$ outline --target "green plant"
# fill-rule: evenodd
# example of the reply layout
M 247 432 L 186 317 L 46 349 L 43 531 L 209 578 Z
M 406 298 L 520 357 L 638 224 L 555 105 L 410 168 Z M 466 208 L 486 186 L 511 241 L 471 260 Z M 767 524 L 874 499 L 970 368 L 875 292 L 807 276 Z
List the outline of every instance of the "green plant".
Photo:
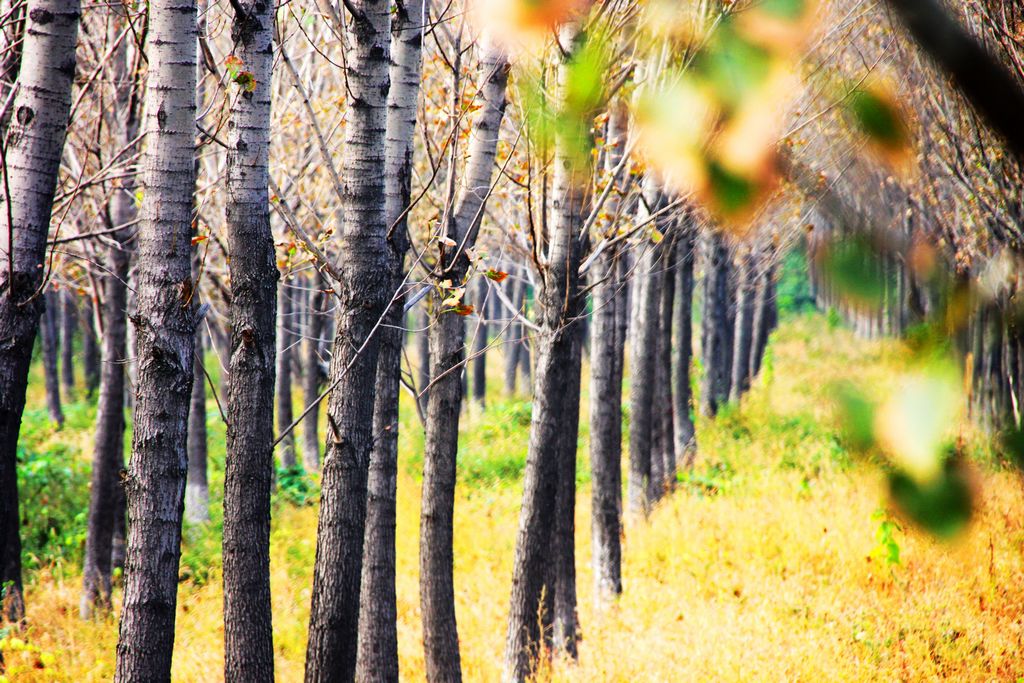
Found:
M 889 514 L 885 509 L 878 509 L 872 514 L 872 519 L 879 522 L 875 532 L 876 545 L 871 554 L 883 560 L 887 566 L 897 565 L 901 563 L 900 555 L 901 550 L 896 538 L 896 533 L 902 531 L 902 527 Z
M 87 512 L 89 505 L 89 467 L 78 457 L 77 449 L 61 444 L 38 452 L 19 445 L 17 453 L 20 506 L 23 523 L 22 544 L 22 561 L 28 571 L 48 566 L 61 570 L 68 564 L 76 566 L 81 562 L 87 530 Z
M 277 486 L 276 495 L 279 500 L 283 500 L 301 506 L 314 504 L 319 495 L 319 488 L 307 474 L 301 465 L 297 464 L 289 467 L 277 468 Z

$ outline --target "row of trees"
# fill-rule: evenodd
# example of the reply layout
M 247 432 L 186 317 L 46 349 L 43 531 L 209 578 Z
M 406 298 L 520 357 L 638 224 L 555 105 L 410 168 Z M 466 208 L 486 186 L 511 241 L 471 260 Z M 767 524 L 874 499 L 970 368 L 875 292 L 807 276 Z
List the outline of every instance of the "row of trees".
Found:
M 922 161 L 961 169 L 961 182 L 928 184 L 919 193 L 865 164 L 823 183 L 814 142 L 774 152 L 793 192 L 773 208 L 750 210 L 744 155 L 707 159 L 710 206 L 751 213 L 744 225 L 700 207 L 672 171 L 642 164 L 633 153 L 649 99 L 672 90 L 691 66 L 715 88 L 722 46 L 761 47 L 742 13 L 774 10 L 706 2 L 671 15 L 671 32 L 652 4 L 610 0 L 585 7 L 511 2 L 485 7 L 479 28 L 459 6 L 365 0 L 280 7 L 244 0 L 217 7 L 189 0 L 154 0 L 145 7 L 80 7 L 72 0 L 30 0 L 5 14 L 4 205 L 0 243 L 6 259 L 0 307 L 0 546 L 5 616 L 15 622 L 25 615 L 20 560 L 16 449 L 33 346 L 39 329 L 53 419 L 59 422 L 58 335 L 68 374 L 80 291 L 93 303 L 77 331 L 86 350 L 94 329 L 99 337 L 99 393 L 81 613 L 109 610 L 113 568 L 123 560 L 125 576 L 116 679 L 167 680 L 170 672 L 182 521 L 207 518 L 205 407 L 209 389 L 227 425 L 223 544 L 225 678 L 236 682 L 274 679 L 269 575 L 270 507 L 276 447 L 284 468 L 321 469 L 321 494 L 306 667 L 307 680 L 398 680 L 394 540 L 400 392 L 414 393 L 425 431 L 420 549 L 420 592 L 428 680 L 461 680 L 452 549 L 459 425 L 470 373 L 473 399 L 485 404 L 484 362 L 490 347 L 503 344 L 510 390 L 521 376 L 534 398 L 514 562 L 504 678 L 525 681 L 547 652 L 575 655 L 579 638 L 574 544 L 576 463 L 583 357 L 589 355 L 595 597 L 602 606 L 622 592 L 623 403 L 630 409 L 625 508 L 642 519 L 696 456 L 694 410 L 710 418 L 752 385 L 778 317 L 776 285 L 781 257 L 803 235 L 803 209 L 813 212 L 810 273 L 821 305 L 839 307 L 866 334 L 897 333 L 936 308 L 911 251 L 923 226 L 945 226 L 952 243 L 987 251 L 992 241 L 1016 250 L 1018 186 L 1005 178 L 1015 166 L 963 102 L 960 120 L 942 118 L 936 103 L 954 95 L 909 49 L 900 55 L 924 81 L 907 85 L 940 125 Z M 992 325 L 982 316 L 971 325 L 979 390 L 995 415 L 1018 405 L 1020 366 L 1015 324 Z M 868 226 L 888 228 L 885 256 L 866 262 L 882 283 L 881 304 L 848 303 L 825 235 Z M 939 209 L 947 195 L 997 226 L 968 233 Z M 993 19 L 984 33 L 1013 65 L 1017 38 Z M 800 114 L 798 127 L 834 125 L 833 104 L 820 102 Z M 771 42 L 734 76 L 757 79 L 759 59 L 776 60 L 786 51 Z M 864 10 L 850 44 L 877 46 L 869 29 L 878 12 Z M 699 382 L 692 382 L 694 301 L 699 301 Z M 132 455 L 123 476 L 125 415 L 131 407 Z M 884 192 L 891 214 L 871 213 L 867 192 Z M 525 58 L 505 33 L 514 33 L 541 56 Z M 990 158 L 989 183 L 964 170 Z M 291 411 L 294 381 L 301 380 L 304 410 Z M 716 121 L 743 121 L 731 102 Z M 842 28 L 850 15 L 830 7 L 827 16 Z M 293 432 L 304 429 L 301 467 Z M 204 364 L 220 364 L 220 387 Z

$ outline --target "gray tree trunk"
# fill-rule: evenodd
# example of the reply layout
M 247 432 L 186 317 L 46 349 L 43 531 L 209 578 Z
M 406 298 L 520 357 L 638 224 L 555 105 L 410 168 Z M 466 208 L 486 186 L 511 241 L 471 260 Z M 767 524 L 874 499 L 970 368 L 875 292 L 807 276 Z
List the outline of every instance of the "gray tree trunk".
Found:
M 695 226 L 693 217 L 688 214 L 680 218 L 677 240 L 677 286 L 675 315 L 676 341 L 673 400 L 675 448 L 677 461 L 685 466 L 691 465 L 696 449 L 696 435 L 691 413 L 692 394 L 691 387 L 692 332 L 692 307 L 694 284 L 694 267 L 696 251 Z
M 341 284 L 329 381 L 334 387 L 328 403 L 328 432 L 321 481 L 322 489 L 318 525 L 305 677 L 308 682 L 353 680 L 356 668 L 360 593 L 366 514 L 368 472 L 372 447 L 376 371 L 379 349 L 378 324 L 386 311 L 391 280 L 388 264 L 387 219 L 384 203 L 380 201 L 385 189 L 386 163 L 386 123 L 390 53 L 390 2 L 386 0 L 350 0 L 346 5 L 354 15 L 347 26 L 346 83 L 351 102 L 341 165 L 345 193 L 340 204 L 341 226 L 339 235 Z
M 507 340 L 504 345 L 505 357 L 505 369 L 504 380 L 506 393 L 513 396 L 516 392 L 516 387 L 521 361 L 521 357 L 525 344 L 523 340 L 525 329 L 521 322 L 515 321 L 508 325 Z M 509 298 L 517 312 L 524 313 L 526 283 L 525 272 L 522 277 L 509 278 Z M 502 315 L 511 316 L 510 312 L 506 312 Z
M 661 460 L 661 480 L 653 480 L 652 494 L 659 497 L 673 489 L 677 468 L 674 431 L 674 411 L 672 377 L 672 343 L 677 243 L 676 224 L 666 233 L 662 246 L 662 284 L 659 301 L 657 354 L 655 360 L 655 396 L 653 408 L 653 418 L 657 425 L 658 441 L 657 448 L 652 454 L 652 459 L 656 457 Z
M 413 1 L 397 3 L 392 19 L 390 86 L 386 127 L 386 147 L 385 212 L 388 225 L 389 270 L 391 275 L 390 292 L 395 296 L 385 316 L 375 381 L 375 400 L 373 420 L 374 441 L 368 473 L 366 527 L 364 537 L 356 679 L 368 681 L 397 682 L 399 678 L 397 631 L 396 562 L 395 542 L 398 444 L 404 311 L 405 259 L 409 246 L 406 208 L 409 204 L 413 161 L 413 144 L 420 79 L 423 26 L 423 3 Z
M 478 277 L 474 294 L 475 307 L 479 317 L 470 323 L 473 329 L 472 361 L 471 365 L 472 383 L 472 398 L 480 407 L 484 407 L 486 402 L 486 351 L 489 339 L 489 327 L 486 321 L 487 317 L 487 303 L 489 299 L 488 280 L 484 277 Z
M 701 382 L 700 409 L 704 416 L 713 417 L 728 398 L 729 370 L 726 355 L 731 356 L 732 347 L 729 343 L 728 325 L 729 287 L 729 258 L 727 246 L 721 233 L 715 231 L 707 235 L 705 242 L 704 275 L 702 318 L 702 356 L 703 374 Z
M 586 202 L 584 187 L 591 174 L 571 153 L 584 142 L 565 130 L 556 140 L 553 191 L 553 219 L 538 299 L 537 370 L 522 504 L 513 563 L 513 577 L 502 681 L 524 682 L 533 672 L 544 645 L 537 614 L 542 614 L 542 595 L 553 595 L 555 646 L 573 654 L 578 630 L 575 618 L 575 578 L 562 575 L 575 569 L 568 565 L 574 553 L 572 548 L 555 548 L 555 581 L 547 567 L 555 543 L 574 544 L 566 530 L 573 522 L 565 517 L 572 514 L 570 470 L 574 474 L 575 452 L 569 465 L 570 440 L 574 449 L 579 417 L 578 393 L 570 395 L 580 381 L 578 317 L 583 308 L 577 281 L 582 248 L 578 235 Z M 579 25 L 571 21 L 560 28 L 559 35 L 563 59 L 558 72 L 558 100 L 564 103 L 569 77 L 567 65 L 583 43 Z
M 737 403 L 744 392 L 749 388 L 749 359 L 751 351 L 752 330 L 756 293 L 754 284 L 756 268 L 752 254 L 747 253 L 740 257 L 740 265 L 736 274 L 736 312 L 731 369 L 731 383 L 729 400 Z
M 277 310 L 278 315 L 277 334 L 276 405 L 277 432 L 283 434 L 293 421 L 293 390 L 292 378 L 293 370 L 292 357 L 297 347 L 297 336 L 293 333 L 296 313 L 293 307 L 293 293 L 286 279 L 282 277 L 279 284 Z M 296 442 L 294 430 L 281 439 L 278 452 L 281 468 L 290 469 L 297 465 Z
M 190 403 L 187 446 L 188 464 L 185 498 L 185 519 L 194 524 L 209 522 L 209 490 L 207 474 L 207 460 L 208 452 L 206 415 L 206 381 L 203 369 L 204 351 L 202 327 L 197 327 L 195 338 L 195 347 L 193 363 L 193 382 Z M 198 256 L 198 250 L 194 250 L 192 262 L 192 275 L 198 283 L 201 267 Z
M 429 305 L 429 297 L 418 307 L 416 340 L 417 348 L 417 388 L 421 395 L 419 399 L 424 413 L 426 408 L 427 400 L 427 389 L 431 381 L 430 366 L 430 351 L 429 343 L 430 333 L 429 329 L 432 321 Z
M 50 419 L 59 429 L 63 427 L 64 421 L 62 406 L 58 359 L 60 351 L 60 317 L 61 299 L 60 292 L 48 289 L 44 296 L 45 307 L 40 326 L 41 345 L 46 401 Z
M 125 486 L 129 518 L 124 597 L 115 674 L 115 682 L 170 680 L 184 495 L 187 471 L 187 428 L 194 369 L 194 345 L 197 322 L 190 253 L 193 193 L 195 182 L 195 86 L 197 29 L 195 0 L 155 0 L 151 3 L 148 31 L 145 143 L 142 160 L 143 199 L 140 215 L 136 277 L 137 309 L 135 314 L 137 379 L 135 389 L 132 454 Z
M 593 338 L 590 359 L 590 447 L 592 506 L 592 563 L 594 579 L 594 601 L 600 607 L 622 593 L 621 569 L 622 407 L 622 369 L 623 337 L 618 324 L 625 305 L 620 268 L 621 255 L 617 246 L 606 249 L 591 265 L 590 282 L 593 313 L 592 328 Z M 623 101 L 617 101 L 611 105 L 607 132 L 608 148 L 605 169 L 614 173 L 622 159 L 628 123 L 628 111 Z M 609 216 L 618 217 L 624 188 L 616 187 L 606 201 L 605 211 Z M 603 236 L 609 237 L 616 227 L 614 217 Z
M 434 300 L 435 319 L 430 326 L 430 374 L 433 382 L 428 393 L 420 538 L 420 595 L 423 618 L 427 678 L 432 683 L 462 680 L 454 599 L 452 539 L 459 421 L 462 402 L 461 369 L 464 357 L 465 325 L 462 317 L 442 309 L 439 300 Z M 483 42 L 479 67 L 481 78 L 479 98 L 481 106 L 472 124 L 467 161 L 462 184 L 448 228 L 448 237 L 458 245 L 473 246 L 478 232 L 485 202 L 489 194 L 500 129 L 506 106 L 506 90 L 509 68 L 505 54 Z M 440 280 L 449 279 L 454 283 L 464 282 L 470 264 L 463 248 L 453 255 L 442 250 Z
M 636 329 L 631 347 L 630 410 L 629 448 L 630 474 L 628 485 L 629 506 L 632 513 L 647 515 L 656 496 L 651 496 L 663 478 L 660 458 L 652 458 L 654 419 L 653 413 L 655 374 L 658 345 L 660 297 L 663 280 L 663 252 L 660 246 L 649 242 L 644 245 L 634 276 L 636 308 L 635 325 Z M 644 220 L 662 207 L 662 194 L 651 177 L 644 179 L 644 197 L 640 204 L 640 220 Z M 664 228 L 662 220 L 658 227 Z
M 270 496 L 273 468 L 273 414 L 275 379 L 276 305 L 278 279 L 268 197 L 272 67 L 275 6 L 259 0 L 241 0 L 231 22 L 236 54 L 254 75 L 256 89 L 233 96 L 228 141 L 225 215 L 230 256 L 231 293 L 230 310 L 231 326 L 229 386 L 227 399 L 228 423 L 225 466 L 223 553 L 224 572 L 225 681 L 229 683 L 257 683 L 274 681 L 274 668 L 269 561 L 270 545 Z
M 61 382 L 69 399 L 75 390 L 74 367 L 74 338 L 78 330 L 78 317 L 76 297 L 71 292 L 64 290 L 60 298 L 61 343 Z
M 82 365 L 87 398 L 92 399 L 100 385 L 100 352 L 96 335 L 95 318 L 93 310 L 92 300 L 84 308 L 82 322 Z
M 124 463 L 125 399 L 125 367 L 128 358 L 127 335 L 128 278 L 134 228 L 124 227 L 134 223 L 136 216 L 134 175 L 130 174 L 110 198 L 105 218 L 108 229 L 121 228 L 110 235 L 99 285 L 102 289 L 102 351 L 88 522 L 88 529 L 83 566 L 83 592 L 80 607 L 81 618 L 89 618 L 95 608 L 106 612 L 110 607 L 112 569 L 115 565 L 114 540 L 116 530 L 120 531 L 116 561 L 123 567 L 124 547 L 124 494 L 119 475 Z M 131 41 L 122 41 L 110 56 L 107 73 L 113 84 L 114 106 L 109 122 L 116 145 L 133 154 L 135 146 L 130 144 L 138 135 L 138 102 L 133 93 L 136 83 L 131 71 Z M 114 41 L 127 23 L 124 8 L 115 7 L 107 29 L 108 40 Z
M 319 396 L 325 377 L 323 355 L 324 343 L 320 340 L 324 339 L 328 284 L 324 275 L 318 271 L 310 281 L 315 290 L 312 294 L 310 308 L 306 330 L 305 350 L 306 356 L 305 373 L 302 379 L 304 405 L 311 405 Z M 319 409 L 309 411 L 303 423 L 303 445 L 302 452 L 304 468 L 309 472 L 320 471 L 320 459 Z
M 42 297 L 46 241 L 70 106 L 80 8 L 78 0 L 31 0 L 27 6 L 27 28 L 23 41 L 19 87 L 12 106 L 13 117 L 6 132 L 6 183 L 10 193 L 2 193 L 0 212 L 0 456 L 0 583 L 3 587 L 3 612 L 10 621 L 20 621 L 25 615 L 22 589 L 20 527 L 16 469 L 17 442 L 25 400 L 30 360 L 44 305 Z

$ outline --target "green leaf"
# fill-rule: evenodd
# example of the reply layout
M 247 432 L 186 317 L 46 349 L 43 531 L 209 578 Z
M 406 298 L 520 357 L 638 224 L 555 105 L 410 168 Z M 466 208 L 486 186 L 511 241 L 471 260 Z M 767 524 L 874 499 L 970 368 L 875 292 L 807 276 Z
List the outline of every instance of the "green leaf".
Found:
M 953 461 L 948 461 L 940 476 L 927 483 L 919 483 L 901 470 L 890 474 L 889 481 L 890 493 L 897 506 L 907 517 L 930 533 L 941 538 L 951 538 L 961 531 L 969 521 L 973 510 L 973 504 L 969 485 L 963 473 Z
M 758 188 L 754 182 L 730 171 L 715 161 L 709 161 L 708 166 L 708 177 L 710 194 L 718 210 L 723 214 L 727 216 L 741 213 L 748 209 L 756 199 L 758 194 Z
M 879 261 L 876 248 L 865 238 L 860 236 L 834 242 L 826 249 L 824 257 L 824 267 L 832 277 L 832 282 L 843 296 L 854 299 L 865 305 L 880 305 L 884 292 L 884 281 L 878 266 Z
M 852 92 L 847 102 L 847 107 L 859 128 L 875 142 L 888 149 L 903 150 L 909 143 L 907 127 L 893 100 L 877 90 L 858 88 Z
M 772 64 L 772 56 L 766 49 L 751 42 L 742 36 L 731 23 L 724 23 L 714 34 L 715 39 L 711 46 L 696 57 L 693 69 L 695 74 L 711 86 L 719 100 L 732 109 L 737 108 L 756 89 L 763 84 L 770 72 Z
M 845 383 L 835 387 L 834 391 L 845 436 L 851 447 L 860 450 L 866 450 L 874 446 L 874 429 L 875 407 L 853 384 Z
M 806 0 L 761 0 L 759 4 L 757 5 L 758 9 L 766 13 L 787 19 L 795 20 L 801 18 L 808 8 Z

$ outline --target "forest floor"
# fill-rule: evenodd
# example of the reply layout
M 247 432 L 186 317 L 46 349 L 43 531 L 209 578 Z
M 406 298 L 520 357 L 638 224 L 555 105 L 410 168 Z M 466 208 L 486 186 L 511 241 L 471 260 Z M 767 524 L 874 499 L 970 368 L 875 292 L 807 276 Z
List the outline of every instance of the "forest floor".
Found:
M 586 420 L 580 433 L 577 562 L 582 639 L 578 664 L 557 661 L 541 680 L 635 682 L 693 680 L 823 681 L 902 680 L 1013 681 L 1024 675 L 1024 493 L 1019 476 L 981 457 L 975 467 L 978 509 L 969 530 L 954 542 L 940 543 L 887 515 L 883 475 L 877 466 L 854 459 L 842 445 L 830 395 L 833 381 L 853 378 L 883 387 L 905 363 L 905 351 L 895 342 L 865 342 L 813 315 L 788 320 L 776 333 L 764 371 L 739 408 L 729 408 L 714 421 L 698 421 L 699 454 L 694 468 L 646 520 L 627 520 L 624 544 L 624 594 L 614 607 L 598 612 L 593 606 Z M 461 443 L 455 541 L 457 610 L 465 681 L 495 681 L 499 679 L 529 417 L 528 401 L 501 397 L 499 355 L 492 353 L 490 405 L 469 410 Z M 0 641 L 11 681 L 98 681 L 111 679 L 118 624 L 114 617 L 84 623 L 78 617 L 81 520 L 71 531 L 49 533 L 51 543 L 67 545 L 68 553 L 27 572 L 28 627 Z M 212 681 L 221 679 L 223 648 L 219 540 L 224 431 L 214 402 L 210 402 L 212 524 L 186 528 L 174 660 L 175 681 Z M 301 681 L 316 530 L 315 494 L 292 482 L 275 496 L 272 548 L 272 579 L 277 680 Z M 410 402 L 403 405 L 398 515 L 398 624 L 402 680 L 422 680 L 424 667 L 417 591 L 419 486 L 423 440 Z M 30 460 L 57 452 L 77 482 L 91 452 L 91 408 L 73 404 L 62 433 L 45 425 L 45 410 L 30 410 L 24 437 Z M 32 517 L 26 533 L 47 536 L 46 522 Z M 73 495 L 56 486 L 42 497 Z M 43 406 L 38 389 L 29 404 Z M 48 503 L 32 499 L 29 511 Z

